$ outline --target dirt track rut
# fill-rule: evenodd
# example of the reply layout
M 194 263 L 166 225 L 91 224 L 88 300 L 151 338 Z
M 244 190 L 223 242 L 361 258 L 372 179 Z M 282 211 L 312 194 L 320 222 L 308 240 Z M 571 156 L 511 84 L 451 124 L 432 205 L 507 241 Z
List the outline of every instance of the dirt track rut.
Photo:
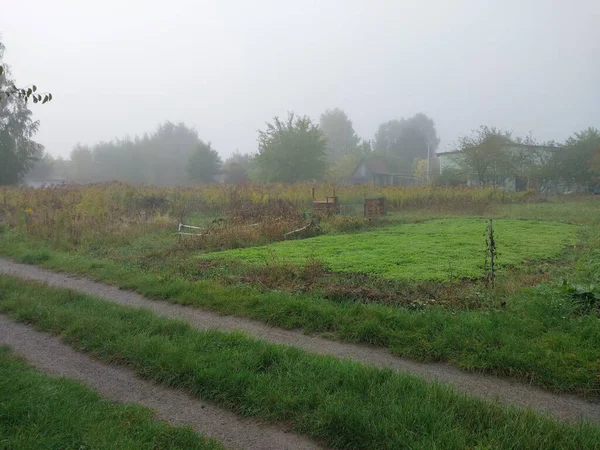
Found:
M 428 380 L 436 380 L 453 386 L 472 395 L 490 399 L 495 399 L 521 407 L 527 407 L 550 414 L 558 418 L 573 420 L 582 419 L 600 423 L 600 402 L 589 402 L 572 395 L 559 395 L 522 383 L 487 375 L 466 372 L 447 364 L 427 363 L 419 363 L 394 356 L 386 349 L 354 344 L 350 344 L 305 334 L 299 331 L 276 328 L 254 320 L 230 316 L 221 316 L 212 312 L 165 302 L 150 300 L 132 292 L 119 290 L 115 287 L 2 259 L 0 259 L 0 272 L 46 283 L 51 286 L 70 289 L 100 297 L 106 300 L 126 306 L 150 309 L 157 314 L 186 321 L 199 329 L 220 329 L 226 331 L 240 330 L 270 342 L 298 347 L 315 353 L 329 355 L 418 375 Z
M 306 437 L 288 432 L 280 427 L 261 423 L 255 420 L 242 418 L 231 412 L 192 397 L 181 391 L 156 384 L 139 378 L 130 370 L 97 362 L 82 353 L 78 353 L 55 337 L 35 330 L 29 326 L 13 322 L 5 316 L 0 315 L 0 344 L 8 344 L 15 353 L 22 355 L 31 363 L 46 373 L 72 378 L 92 387 L 105 397 L 118 402 L 138 403 L 153 409 L 159 418 L 178 425 L 191 425 L 194 430 L 219 440 L 228 448 L 252 450 L 309 449 L 321 448 Z

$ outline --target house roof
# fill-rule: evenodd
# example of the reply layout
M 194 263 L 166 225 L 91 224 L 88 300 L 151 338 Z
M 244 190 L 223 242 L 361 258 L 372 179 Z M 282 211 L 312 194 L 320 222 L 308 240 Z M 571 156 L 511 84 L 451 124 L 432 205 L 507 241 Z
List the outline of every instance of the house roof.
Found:
M 563 147 L 558 146 L 536 145 L 521 144 L 513 143 L 504 145 L 504 147 L 521 148 L 528 150 L 543 149 L 551 151 L 558 151 Z M 436 152 L 436 156 L 441 156 L 455 154 L 460 153 L 464 150 L 452 150 L 454 151 L 440 152 Z

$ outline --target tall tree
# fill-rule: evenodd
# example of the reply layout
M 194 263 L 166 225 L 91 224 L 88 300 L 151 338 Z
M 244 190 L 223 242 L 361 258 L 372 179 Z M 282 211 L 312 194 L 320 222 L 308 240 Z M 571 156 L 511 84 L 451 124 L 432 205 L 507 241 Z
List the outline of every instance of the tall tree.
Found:
M 558 156 L 559 176 L 568 186 L 580 188 L 584 190 L 590 190 L 600 184 L 600 132 L 597 128 L 590 128 L 574 134 L 565 142 L 565 147 Z
M 334 109 L 325 111 L 320 118 L 320 127 L 323 134 L 327 141 L 327 157 L 331 162 L 341 157 L 355 152 L 360 140 L 356 134 L 352 122 L 343 110 L 336 108 Z
M 381 124 L 375 136 L 374 151 L 381 154 L 393 155 L 403 159 L 412 163 L 416 159 L 422 159 L 427 157 L 428 151 L 430 155 L 434 155 L 439 143 L 439 139 L 435 127 L 434 121 L 424 114 L 419 113 L 409 119 L 393 120 Z
M 157 131 L 152 135 L 144 150 L 144 157 L 150 157 L 149 164 L 150 178 L 154 184 L 164 185 L 173 184 L 180 184 L 184 182 L 186 170 L 191 156 L 201 147 L 203 143 L 199 138 L 196 130 L 188 127 L 182 123 L 175 124 L 171 122 L 166 122 L 158 127 Z
M 90 148 L 81 144 L 76 144 L 70 154 L 70 163 L 68 172 L 70 181 L 81 183 L 93 182 L 98 181 L 95 177 L 94 170 L 94 162 L 92 152 Z
M 455 158 L 456 162 L 466 175 L 474 177 L 479 184 L 484 185 L 490 184 L 495 187 L 503 183 L 506 179 L 515 174 L 518 163 L 515 159 L 519 157 L 514 155 L 505 147 L 513 142 L 511 133 L 499 130 L 493 127 L 482 126 L 470 135 L 459 138 L 460 153 Z
M 223 166 L 224 178 L 225 183 L 232 184 L 248 183 L 250 181 L 250 177 L 254 164 L 254 157 L 249 154 L 243 154 L 236 152 L 226 160 Z
M 44 153 L 34 164 L 32 168 L 27 172 L 24 178 L 27 180 L 38 181 L 48 180 L 53 177 L 54 173 L 54 159 L 49 153 Z
M 196 150 L 189 158 L 187 170 L 188 177 L 191 182 L 199 184 L 212 183 L 215 181 L 215 176 L 218 172 L 222 163 L 221 159 L 218 153 L 211 148 L 211 143 L 200 142 Z
M 372 152 L 370 141 L 362 141 L 354 150 L 343 155 L 330 163 L 327 170 L 327 176 L 328 180 L 336 182 L 344 182 L 350 177 L 363 157 L 370 156 Z
M 26 172 L 32 168 L 35 163 L 43 154 L 43 146 L 35 142 L 33 138 L 39 127 L 39 121 L 32 120 L 32 113 L 27 106 L 28 99 L 33 98 L 36 104 L 39 100 L 33 88 L 17 89 L 14 84 L 7 66 L 3 65 L 4 47 L 0 42 L 0 185 L 16 184 L 21 181 Z
M 259 132 L 259 152 L 256 158 L 262 180 L 270 182 L 292 182 L 323 179 L 326 169 L 326 141 L 321 130 L 306 116 L 295 116 L 294 113 L 289 113 L 287 120 L 282 122 L 277 116 L 272 123 L 267 123 L 267 129 Z
M 162 185 L 171 185 L 182 184 L 187 182 L 189 161 L 191 157 L 203 143 L 199 138 L 196 131 L 182 123 L 177 124 L 166 122 L 157 127 L 154 132 L 145 134 L 141 137 L 117 139 L 106 142 L 102 142 L 92 147 L 79 145 L 73 150 L 70 164 L 70 180 L 80 182 L 98 182 L 114 180 L 125 181 L 133 183 L 146 183 Z

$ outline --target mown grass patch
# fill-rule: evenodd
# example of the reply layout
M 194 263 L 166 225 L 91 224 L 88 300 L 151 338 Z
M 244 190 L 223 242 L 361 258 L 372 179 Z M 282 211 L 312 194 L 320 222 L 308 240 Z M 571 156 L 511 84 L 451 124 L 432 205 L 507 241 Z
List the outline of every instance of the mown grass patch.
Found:
M 194 433 L 190 428 L 174 427 L 164 422 L 156 421 L 151 410 L 134 404 L 117 404 L 101 398 L 96 392 L 72 380 L 44 375 L 11 353 L 8 347 L 0 346 L 0 449 L 125 449 L 136 450 L 145 448 L 178 450 L 195 449 L 213 450 L 222 449 L 221 445 Z
M 258 416 L 273 422 L 284 421 L 333 448 L 350 449 L 445 448 L 511 448 L 515 449 L 594 448 L 600 444 L 600 428 L 587 424 L 566 424 L 533 413 L 469 397 L 437 384 L 427 383 L 419 378 L 323 356 L 313 355 L 297 349 L 271 344 L 236 333 L 230 334 L 214 331 L 199 331 L 182 322 L 160 318 L 147 311 L 123 307 L 71 292 L 0 276 L 0 309 L 11 314 L 15 319 L 35 324 L 39 328 L 59 335 L 74 347 L 109 362 L 127 364 L 141 376 L 184 389 L 200 397 L 217 402 L 243 415 Z
M 203 259 L 227 259 L 256 265 L 277 261 L 282 263 L 304 265 L 311 257 L 322 261 L 331 271 L 346 273 L 365 273 L 389 278 L 409 280 L 448 280 L 454 278 L 478 278 L 483 276 L 486 221 L 482 219 L 442 219 L 413 224 L 401 224 L 363 233 L 316 237 L 310 239 L 286 241 L 264 246 L 232 250 L 199 256 Z M 577 243 L 578 227 L 567 223 L 508 219 L 495 221 L 494 226 L 499 253 L 498 268 L 521 265 L 524 261 L 533 261 L 557 257 L 567 245 Z

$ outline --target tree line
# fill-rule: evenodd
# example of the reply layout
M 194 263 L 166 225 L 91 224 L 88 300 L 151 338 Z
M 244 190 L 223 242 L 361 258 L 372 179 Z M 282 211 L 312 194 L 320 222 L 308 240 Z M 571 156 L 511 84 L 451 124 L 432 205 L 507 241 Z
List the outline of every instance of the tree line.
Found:
M 600 189 L 600 131 L 592 128 L 576 133 L 561 145 L 554 142 L 538 144 L 530 136 L 524 139 L 513 137 L 512 133 L 484 126 L 470 135 L 459 138 L 454 166 L 440 172 L 435 153 L 440 142 L 433 120 L 423 113 L 382 123 L 371 140 L 362 139 L 356 134 L 352 121 L 343 110 L 337 108 L 325 111 L 317 122 L 308 117 L 289 112 L 286 118 L 276 117 L 258 132 L 258 149 L 248 153 L 236 152 L 224 161 L 210 143 L 200 138 L 196 130 L 181 123 L 165 122 L 149 133 L 133 138 L 116 139 L 94 145 L 77 144 L 71 151 L 69 159 L 52 158 L 34 138 L 40 123 L 34 120 L 28 102 L 45 103 L 53 98 L 51 94 L 38 94 L 36 85 L 17 89 L 8 67 L 2 63 L 4 48 L 0 41 L 0 185 L 18 184 L 25 178 L 32 180 L 62 179 L 69 182 L 88 183 L 114 180 L 162 185 L 173 185 L 221 182 L 232 183 L 260 182 L 347 181 L 362 157 L 376 157 L 384 161 L 387 172 L 411 177 L 422 182 L 431 179 L 440 184 L 463 184 L 470 180 L 482 184 L 502 185 L 508 178 L 524 177 L 539 190 L 547 190 L 560 184 L 589 190 Z M 514 151 L 525 147 L 528 151 Z
M 600 130 L 591 127 L 575 133 L 563 143 L 551 142 L 538 142 L 531 136 L 523 138 L 513 136 L 511 132 L 491 127 L 483 126 L 469 134 L 460 138 L 457 146 L 459 150 L 449 155 L 452 165 L 444 168 L 437 182 L 441 184 L 457 185 L 469 182 L 479 185 L 503 186 L 507 181 L 521 182 L 523 187 L 530 187 L 542 192 L 575 191 L 600 193 Z
M 427 157 L 428 151 L 433 156 L 439 142 L 433 121 L 422 113 L 408 119 L 388 121 L 380 126 L 373 141 L 362 140 L 356 135 L 352 122 L 343 110 L 337 108 L 323 112 L 318 123 L 307 117 L 290 112 L 284 120 L 277 117 L 267 123 L 264 130 L 258 130 L 258 147 L 255 153 L 235 153 L 224 161 L 210 143 L 201 139 L 196 131 L 182 123 L 164 122 L 152 132 L 133 138 L 117 139 L 92 146 L 77 144 L 72 150 L 68 159 L 54 158 L 47 154 L 41 155 L 25 177 L 32 180 L 57 179 L 80 183 L 99 182 L 114 180 L 162 185 L 221 182 L 230 183 L 262 182 L 343 181 L 348 179 L 362 157 L 377 156 L 385 160 L 390 170 L 412 176 L 419 165 Z

